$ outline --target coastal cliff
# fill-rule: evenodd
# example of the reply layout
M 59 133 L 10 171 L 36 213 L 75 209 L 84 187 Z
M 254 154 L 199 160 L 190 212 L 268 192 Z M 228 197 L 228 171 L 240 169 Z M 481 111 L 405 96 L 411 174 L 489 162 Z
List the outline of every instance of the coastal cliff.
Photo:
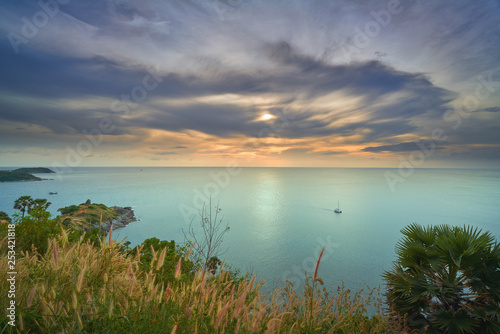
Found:
M 101 223 L 100 229 L 104 231 L 109 231 L 112 224 L 114 230 L 124 227 L 130 223 L 137 221 L 133 209 L 130 207 L 119 207 L 115 206 L 110 208 L 110 209 L 114 210 L 117 214 L 116 218 L 109 222 Z M 99 227 L 99 224 L 95 224 L 94 228 L 95 227 Z

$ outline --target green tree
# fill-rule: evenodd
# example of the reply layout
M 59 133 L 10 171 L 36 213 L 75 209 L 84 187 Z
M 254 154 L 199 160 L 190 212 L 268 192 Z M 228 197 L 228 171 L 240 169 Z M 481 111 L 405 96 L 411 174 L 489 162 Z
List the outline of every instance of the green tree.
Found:
M 28 212 L 30 215 L 32 211 L 41 209 L 46 211 L 51 204 L 51 202 L 48 202 L 47 199 L 36 199 L 32 201 L 32 206 L 30 207 L 28 207 Z
M 14 207 L 14 209 L 17 209 L 21 211 L 22 215 L 23 219 L 25 214 L 25 213 L 27 210 L 29 211 L 33 205 L 34 202 L 31 196 L 22 196 L 15 200 Z
M 40 254 L 45 253 L 48 248 L 48 241 L 58 235 L 62 233 L 62 225 L 55 219 L 51 219 L 51 214 L 42 207 L 31 209 L 29 214 L 23 217 L 15 216 L 16 224 L 16 247 L 18 251 L 30 251 L 34 246 Z
M 5 222 L 9 223 L 11 222 L 11 218 L 7 215 L 8 214 L 2 211 L 0 211 L 0 221 L 7 221 Z
M 500 246 L 491 234 L 469 226 L 453 227 L 445 225 L 424 227 L 412 223 L 401 231 L 404 236 L 396 245 L 397 260 L 391 270 L 384 273 L 388 289 L 387 294 L 388 303 L 399 317 L 406 317 L 409 327 L 428 333 L 500 333 Z

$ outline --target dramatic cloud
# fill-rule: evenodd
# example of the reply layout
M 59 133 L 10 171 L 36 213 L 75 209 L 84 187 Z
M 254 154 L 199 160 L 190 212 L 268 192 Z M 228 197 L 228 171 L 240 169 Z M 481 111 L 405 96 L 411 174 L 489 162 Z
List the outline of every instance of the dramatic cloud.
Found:
M 49 9 L 34 1 L 6 1 L 0 14 L 0 31 L 6 38 L 0 40 L 0 141 L 0 157 L 5 164 L 14 165 L 42 153 L 47 164 L 63 158 L 68 146 L 75 149 L 84 139 L 94 143 L 82 164 L 148 164 L 154 161 L 171 165 L 219 165 L 235 159 L 247 165 L 295 165 L 302 159 L 313 165 L 344 165 L 362 166 L 381 165 L 392 166 L 398 155 L 420 149 L 418 144 L 431 140 L 435 129 L 442 129 L 446 138 L 438 144 L 427 163 L 475 159 L 490 166 L 498 161 L 500 114 L 500 46 L 493 42 L 500 34 L 500 7 L 498 2 L 448 1 L 433 3 L 402 1 L 394 9 L 385 1 L 354 2 L 282 1 L 201 2 L 108 0 L 104 1 L 69 2 Z

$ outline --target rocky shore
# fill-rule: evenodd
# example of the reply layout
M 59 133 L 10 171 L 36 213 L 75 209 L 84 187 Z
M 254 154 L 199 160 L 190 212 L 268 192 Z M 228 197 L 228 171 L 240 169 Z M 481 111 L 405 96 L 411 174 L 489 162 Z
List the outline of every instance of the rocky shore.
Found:
M 135 217 L 133 209 L 130 207 L 119 207 L 115 206 L 110 208 L 117 212 L 118 216 L 110 222 L 104 222 L 100 224 L 100 228 L 104 231 L 109 232 L 112 225 L 114 230 L 124 227 L 130 223 L 137 221 L 137 218 Z M 95 223 L 93 227 L 99 227 L 99 223 Z

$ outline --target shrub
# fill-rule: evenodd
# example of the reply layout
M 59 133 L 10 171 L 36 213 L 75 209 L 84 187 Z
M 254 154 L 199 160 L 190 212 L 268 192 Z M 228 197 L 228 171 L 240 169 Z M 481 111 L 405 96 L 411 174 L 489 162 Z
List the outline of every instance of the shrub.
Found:
M 71 205 L 66 207 L 58 209 L 57 211 L 61 213 L 61 215 L 65 215 L 67 214 L 71 215 L 77 211 L 78 211 L 79 207 L 76 205 Z
M 5 212 L 1 211 L 0 212 L 0 223 L 3 222 L 11 223 L 9 222 L 13 221 L 11 219 Z
M 45 253 L 48 247 L 48 241 L 56 236 L 61 234 L 63 228 L 61 224 L 57 222 L 57 220 L 51 218 L 50 214 L 43 208 L 31 210 L 29 215 L 22 218 L 18 216 L 15 216 L 16 228 L 16 248 L 17 252 L 28 251 L 35 247 L 40 253 Z

